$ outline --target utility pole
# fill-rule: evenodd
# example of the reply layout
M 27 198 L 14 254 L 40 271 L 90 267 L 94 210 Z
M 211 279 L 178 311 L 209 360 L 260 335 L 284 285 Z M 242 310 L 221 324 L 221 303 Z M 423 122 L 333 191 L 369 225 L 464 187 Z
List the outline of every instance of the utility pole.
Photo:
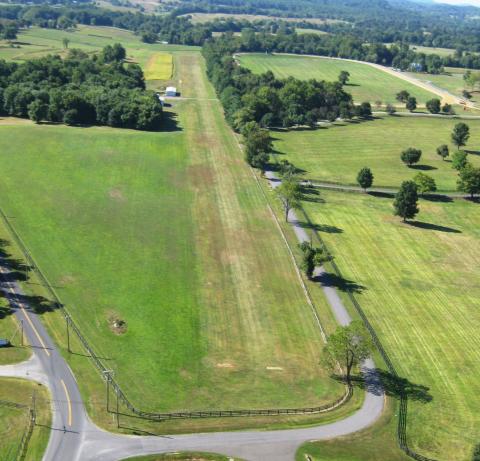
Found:
M 104 370 L 103 373 L 105 377 L 106 383 L 106 404 L 107 412 L 109 412 L 109 403 L 110 399 L 109 394 L 110 382 L 114 373 L 114 370 Z
M 67 337 L 67 349 L 69 353 L 71 353 L 70 342 L 69 326 L 70 320 L 69 316 L 67 316 L 65 317 L 66 321 Z

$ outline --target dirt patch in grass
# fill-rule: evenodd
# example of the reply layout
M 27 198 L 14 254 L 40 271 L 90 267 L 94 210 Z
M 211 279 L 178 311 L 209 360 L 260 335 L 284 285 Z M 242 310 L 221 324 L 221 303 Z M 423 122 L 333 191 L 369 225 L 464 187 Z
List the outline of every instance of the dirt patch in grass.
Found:
M 121 319 L 115 311 L 109 311 L 107 315 L 107 319 L 109 327 L 112 332 L 117 335 L 122 335 L 126 333 L 127 331 L 127 324 L 125 320 Z
M 122 192 L 119 188 L 114 188 L 110 190 L 109 193 L 110 198 L 114 199 L 114 200 L 122 202 L 126 200 L 125 197 Z

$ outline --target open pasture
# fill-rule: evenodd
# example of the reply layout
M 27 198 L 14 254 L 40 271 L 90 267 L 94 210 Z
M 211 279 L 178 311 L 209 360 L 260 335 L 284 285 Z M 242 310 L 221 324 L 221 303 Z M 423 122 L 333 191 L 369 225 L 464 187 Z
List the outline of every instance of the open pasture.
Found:
M 458 120 L 423 117 L 386 116 L 363 122 L 338 122 L 317 130 L 281 131 L 274 131 L 275 148 L 280 154 L 279 159 L 284 158 L 283 154 L 298 167 L 306 171 L 306 177 L 327 182 L 356 185 L 356 175 L 361 168 L 367 166 L 371 168 L 375 177 L 373 186 L 398 187 L 401 182 L 412 178 L 420 171 L 432 176 L 436 181 L 438 189 L 444 191 L 456 191 L 457 172 L 451 166 L 450 161 L 443 161 L 436 153 L 436 148 L 444 143 L 449 145 L 451 153 L 457 149 L 451 145 L 450 134 Z M 469 120 L 465 122 L 470 126 L 471 136 L 465 149 L 472 152 L 469 156 L 469 161 L 475 165 L 480 167 L 480 120 Z M 410 168 L 403 164 L 400 158 L 401 151 L 409 147 L 415 147 L 423 150 L 422 157 L 418 165 Z
M 0 459 L 5 460 L 22 459 L 26 461 L 36 461 L 42 458 L 47 445 L 50 432 L 51 410 L 48 392 L 46 388 L 36 383 L 24 380 L 7 378 L 0 378 L 0 387 Z M 28 408 L 17 408 L 3 403 L 6 401 L 31 407 L 33 394 L 35 393 L 37 423 L 34 428 L 25 456 L 20 458 L 19 448 L 22 437 L 27 428 L 30 416 Z
M 6 41 L 0 41 L 0 59 L 19 61 L 36 58 L 50 54 L 66 55 L 67 51 L 64 46 L 63 39 L 68 39 L 68 48 L 77 48 L 89 53 L 99 52 L 103 47 L 119 42 L 127 49 L 127 57 L 130 61 L 139 63 L 143 67 L 147 64 L 153 53 L 158 52 L 191 51 L 197 48 L 180 45 L 144 44 L 138 36 L 127 30 L 110 27 L 102 27 L 78 25 L 76 29 L 65 31 L 35 27 L 19 31 L 18 39 L 11 44 Z
M 394 96 L 401 90 L 406 90 L 412 95 L 416 97 L 419 105 L 424 105 L 426 101 L 436 96 L 429 92 L 395 76 L 366 64 L 329 58 L 304 56 L 282 55 L 248 54 L 239 55 L 239 63 L 256 73 L 261 73 L 271 70 L 277 77 L 284 78 L 291 76 L 304 80 L 309 79 L 332 81 L 337 81 L 339 73 L 343 70 L 350 72 L 350 80 L 345 90 L 352 94 L 355 102 L 368 101 L 374 103 L 379 100 L 384 104 L 389 103 L 398 104 Z
M 323 203 L 305 202 L 304 206 L 312 222 L 320 228 L 336 228 L 335 233 L 326 231 L 322 234 L 346 280 L 338 282 L 338 286 L 348 286 L 357 293 L 357 297 L 399 372 L 413 384 L 409 407 L 407 432 L 411 446 L 422 454 L 437 459 L 468 461 L 478 438 L 480 407 L 477 396 L 480 391 L 476 364 L 480 359 L 478 331 L 480 324 L 480 288 L 477 269 L 480 262 L 480 222 L 478 204 L 467 201 L 437 202 L 421 200 L 419 214 L 414 222 L 405 224 L 397 217 L 393 217 L 392 199 L 353 193 L 321 192 Z M 344 460 L 357 459 L 345 455 Z
M 118 380 L 132 400 L 145 409 L 160 410 L 301 406 L 334 400 L 343 393 L 343 387 L 333 382 L 321 367 L 322 340 L 297 278 L 288 253 L 234 137 L 223 120 L 221 108 L 205 78 L 200 53 L 175 54 L 175 67 L 183 82 L 179 86 L 183 94 L 196 99 L 173 103 L 178 125 L 169 132 L 151 133 L 105 128 L 71 128 L 63 126 L 0 125 L 0 163 L 6 174 L 1 186 L 1 204 L 10 216 L 14 216 L 17 229 L 89 340 L 116 372 Z M 44 317 L 62 344 L 64 325 L 49 313 Z

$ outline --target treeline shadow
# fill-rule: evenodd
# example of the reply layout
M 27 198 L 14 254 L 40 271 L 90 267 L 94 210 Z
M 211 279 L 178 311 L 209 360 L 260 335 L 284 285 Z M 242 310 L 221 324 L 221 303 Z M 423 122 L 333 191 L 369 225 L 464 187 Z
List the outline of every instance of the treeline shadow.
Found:
M 409 165 L 409 168 L 414 170 L 425 171 L 429 171 L 436 170 L 439 168 L 429 165 L 421 164 L 419 165 Z
M 0 239 L 0 266 L 4 269 L 0 276 L 0 296 L 8 300 L 11 307 L 16 308 L 24 307 L 26 310 L 30 310 L 38 314 L 42 314 L 53 311 L 60 307 L 58 304 L 40 295 L 32 295 L 12 293 L 10 289 L 5 286 L 6 283 L 13 284 L 20 282 L 28 282 L 30 272 L 34 269 L 20 259 L 14 257 L 7 251 L 7 247 L 11 244 L 8 240 Z M 2 307 L 0 310 L 0 319 L 14 312 L 8 307 Z
M 347 292 L 359 294 L 366 290 L 366 287 L 356 282 L 337 275 L 333 273 L 323 272 L 323 273 L 312 278 L 313 281 L 321 284 L 326 287 L 333 287 L 343 292 Z
M 311 229 L 320 232 L 332 234 L 340 234 L 344 232 L 341 228 L 335 226 L 323 224 L 317 224 L 309 222 L 302 221 L 298 221 L 297 224 L 300 227 L 306 229 Z
M 430 393 L 429 387 L 414 383 L 405 378 L 394 375 L 387 371 L 367 368 L 363 370 L 362 374 L 351 376 L 351 385 L 367 391 L 376 395 L 382 395 L 383 391 L 387 396 L 399 399 L 405 397 L 411 400 L 422 403 L 428 403 L 432 401 L 433 397 Z M 332 379 L 344 383 L 346 378 L 342 375 L 332 375 Z
M 316 188 L 304 185 L 300 186 L 300 190 L 302 194 L 302 200 L 306 202 L 317 203 L 325 203 L 325 201 L 321 196 L 320 190 Z
M 178 117 L 176 113 L 172 111 L 163 111 L 160 127 L 158 131 L 163 132 L 174 132 L 183 131 L 178 122 Z

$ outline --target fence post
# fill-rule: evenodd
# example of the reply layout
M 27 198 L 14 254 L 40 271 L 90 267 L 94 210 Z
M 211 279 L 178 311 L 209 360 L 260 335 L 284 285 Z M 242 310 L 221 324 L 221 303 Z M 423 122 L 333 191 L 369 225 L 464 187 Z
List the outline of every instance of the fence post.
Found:
M 71 353 L 70 342 L 69 325 L 69 323 L 70 321 L 68 316 L 65 316 L 66 323 L 67 339 L 67 349 L 69 353 Z

